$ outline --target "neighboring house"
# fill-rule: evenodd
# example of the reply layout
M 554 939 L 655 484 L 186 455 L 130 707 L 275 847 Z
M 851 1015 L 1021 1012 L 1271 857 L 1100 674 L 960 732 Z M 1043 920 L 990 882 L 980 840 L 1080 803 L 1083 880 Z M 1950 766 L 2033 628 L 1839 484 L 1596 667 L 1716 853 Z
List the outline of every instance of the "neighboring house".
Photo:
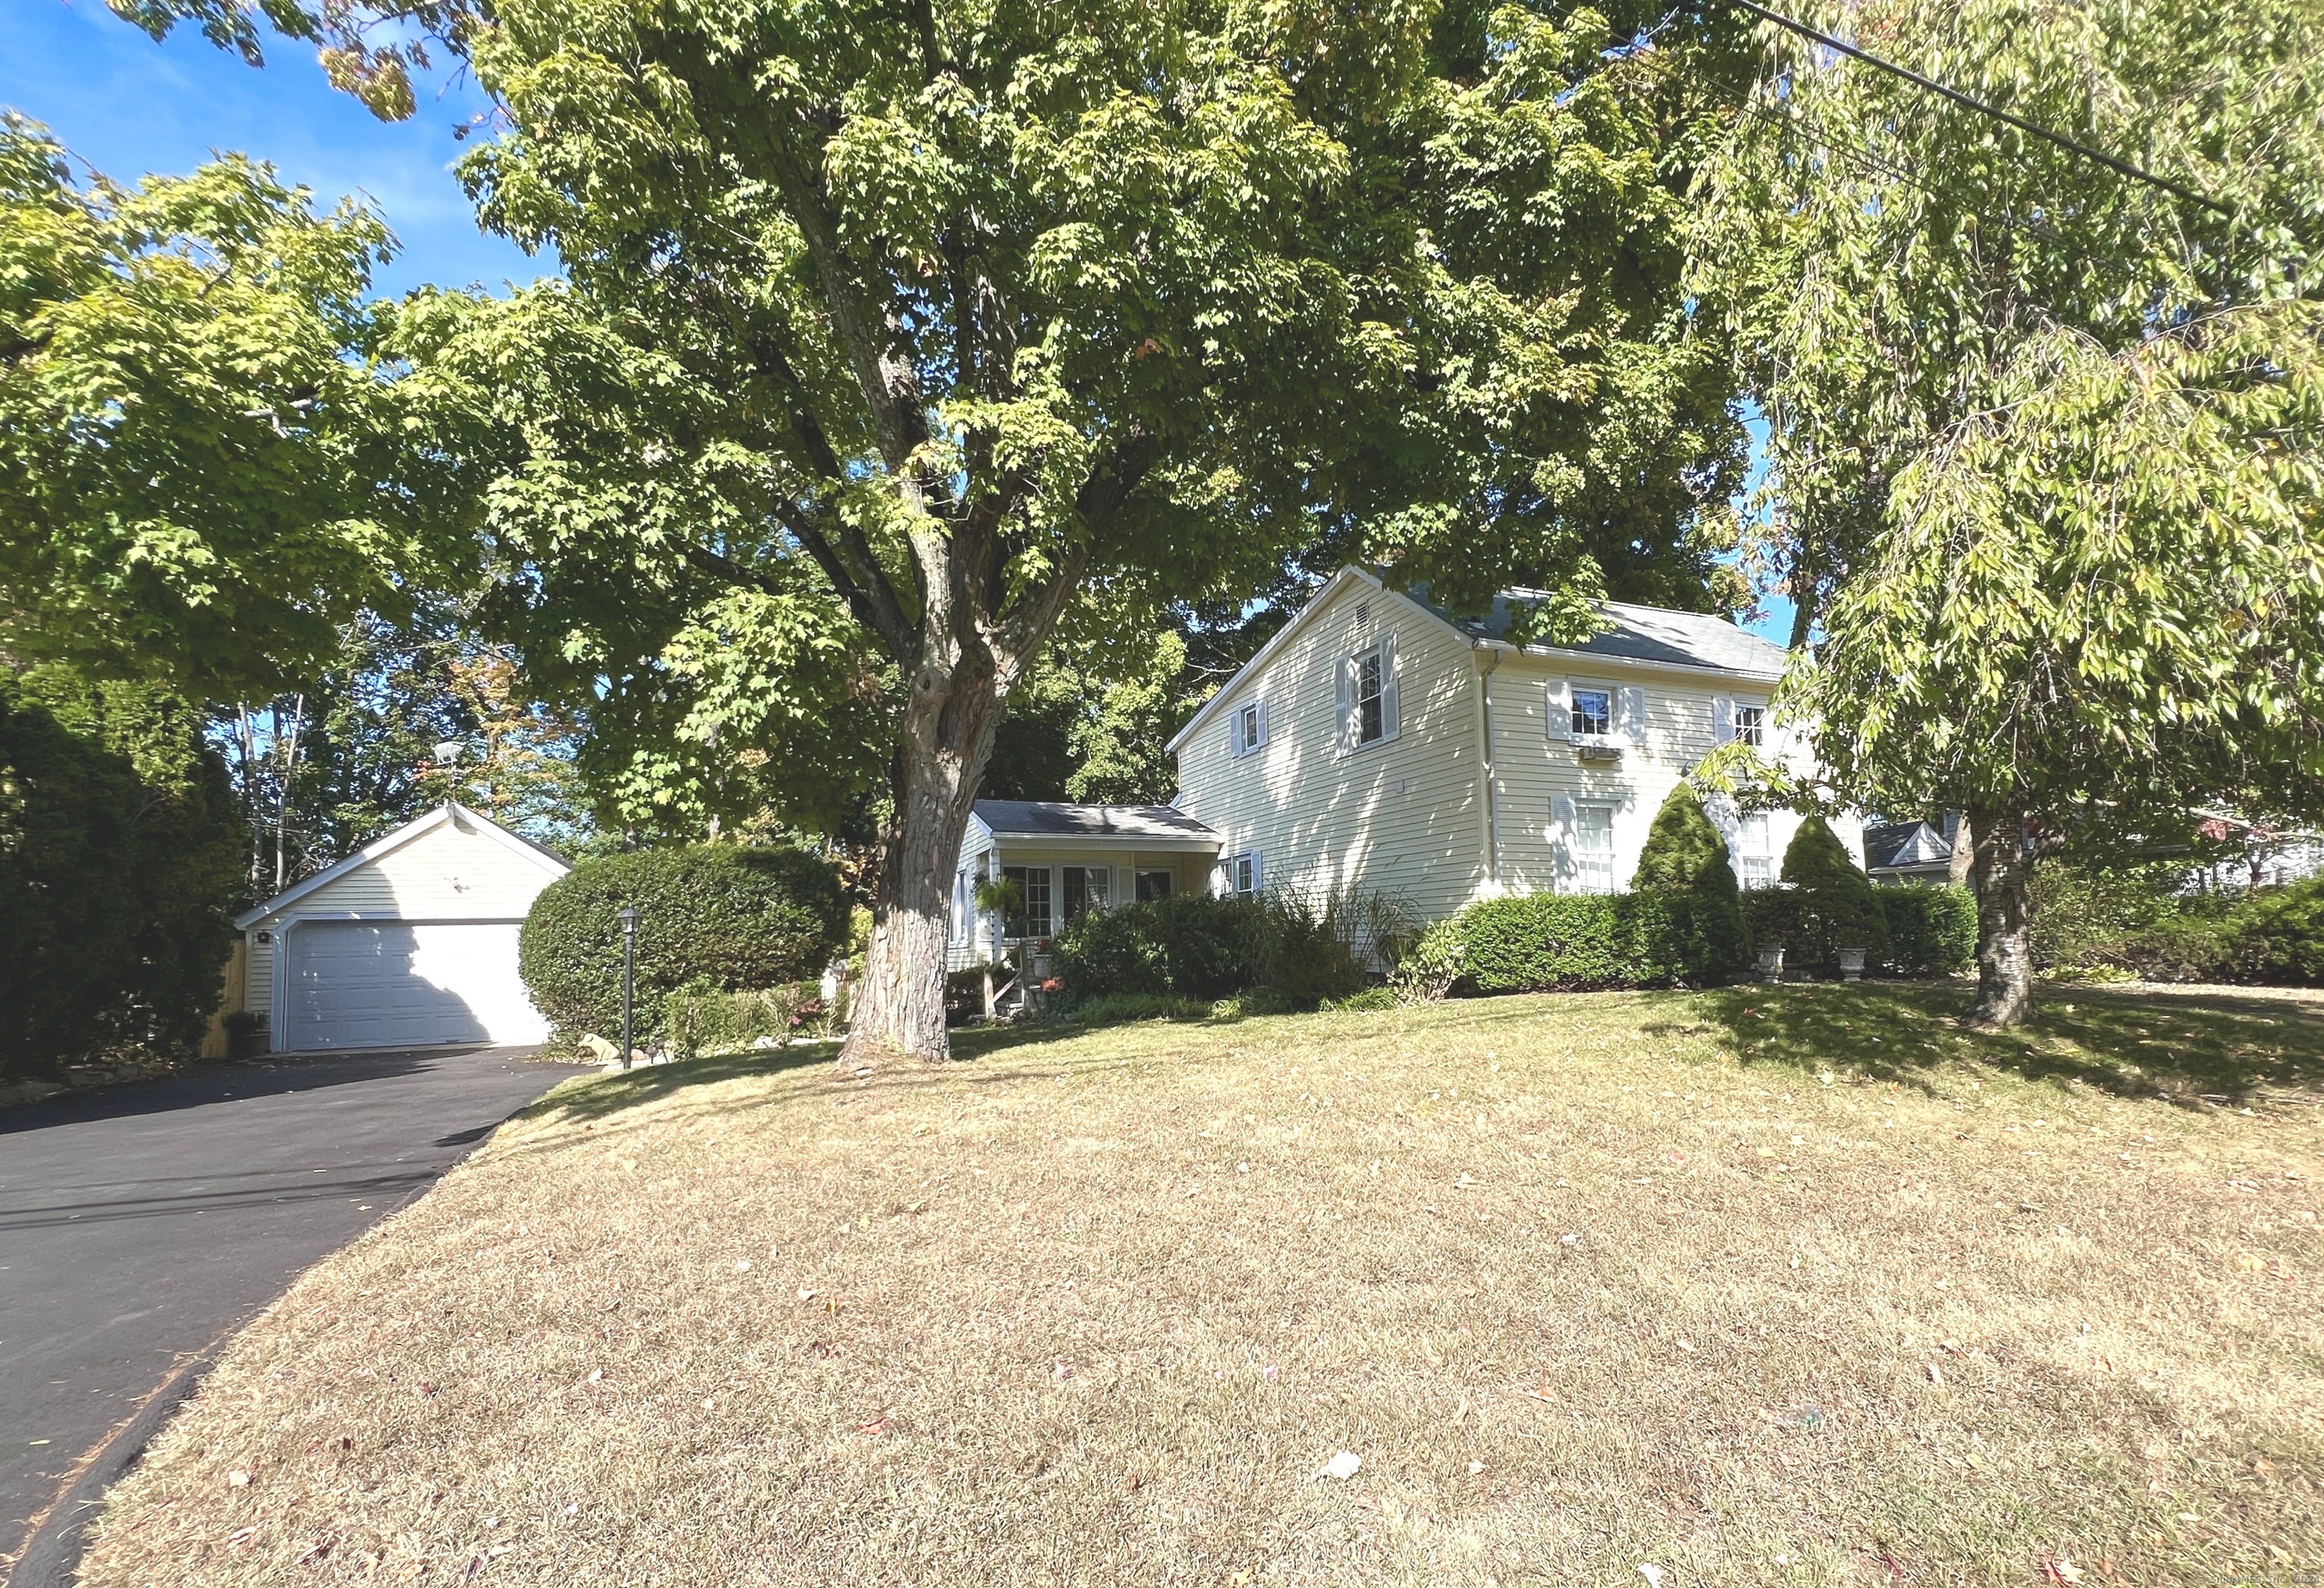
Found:
M 1948 882 L 1954 847 L 1947 836 L 1924 821 L 1878 824 L 1864 826 L 1862 839 L 1866 871 L 1876 883 L 1943 885 Z M 1953 818 L 1948 818 L 1948 827 L 1955 826 Z
M 545 1040 L 549 1032 L 517 975 L 518 931 L 539 892 L 570 869 L 561 858 L 461 805 L 447 802 L 238 918 L 247 953 L 243 1007 L 267 1011 L 273 1051 L 297 1051 L 417 1046 L 452 1042 L 530 1043 Z
M 1126 898 L 1132 851 L 1172 835 L 1173 888 L 1203 882 L 1222 893 L 1359 889 L 1399 895 L 1422 919 L 1442 919 L 1478 898 L 1534 891 L 1614 892 L 1628 887 L 1652 817 L 1672 789 L 1715 746 L 1740 737 L 1792 763 L 1803 753 L 1768 710 L 1786 652 L 1718 617 L 1609 603 L 1609 629 L 1575 646 L 1524 645 L 1505 638 L 1530 593 L 1515 591 L 1481 621 L 1458 622 L 1359 568 L 1335 576 L 1173 739 L 1181 789 L 1169 808 L 1116 808 L 979 802 L 955 879 L 953 965 L 972 965 L 1088 907 L 1091 867 L 1105 866 L 1111 898 Z M 1744 885 L 1772 883 L 1800 818 L 1786 811 L 1744 817 L 1711 802 Z M 1010 923 L 978 919 L 971 902 L 979 879 L 1016 873 L 1028 899 L 1025 915 Z M 1834 824 L 1861 861 L 1856 823 Z

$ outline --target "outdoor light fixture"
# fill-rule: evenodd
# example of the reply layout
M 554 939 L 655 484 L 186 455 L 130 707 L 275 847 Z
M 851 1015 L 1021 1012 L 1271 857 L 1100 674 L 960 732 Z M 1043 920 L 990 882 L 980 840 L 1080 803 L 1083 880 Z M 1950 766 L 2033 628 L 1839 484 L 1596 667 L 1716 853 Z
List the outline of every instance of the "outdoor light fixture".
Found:
M 616 913 L 623 936 L 622 1011 L 622 1065 L 624 1071 L 630 1066 L 632 1046 L 632 1021 L 634 950 L 640 912 L 634 907 L 625 906 Z

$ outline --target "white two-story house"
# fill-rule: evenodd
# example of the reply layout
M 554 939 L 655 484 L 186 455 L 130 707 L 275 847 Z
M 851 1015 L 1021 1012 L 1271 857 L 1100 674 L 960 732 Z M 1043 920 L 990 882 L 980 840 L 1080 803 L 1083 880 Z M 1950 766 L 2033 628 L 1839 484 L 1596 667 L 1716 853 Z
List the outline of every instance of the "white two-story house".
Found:
M 1421 919 L 1443 919 L 1479 898 L 1536 891 L 1612 892 L 1628 887 L 1653 816 L 1676 783 L 1718 744 L 1741 737 L 1782 760 L 1803 754 L 1768 711 L 1786 652 L 1719 617 L 1618 604 L 1604 608 L 1609 626 L 1576 646 L 1520 644 L 1505 637 L 1527 593 L 1512 592 L 1482 621 L 1457 621 L 1353 567 L 1335 576 L 1173 739 L 1180 790 L 1169 807 L 1126 808 L 982 801 L 963 847 L 954 902 L 953 964 L 982 964 L 1016 940 L 1046 937 L 1081 909 L 1191 885 L 1234 893 L 1359 889 L 1400 895 Z M 1743 885 L 1772 882 L 1800 818 L 1785 811 L 1743 817 L 1712 801 Z M 973 908 L 977 880 L 1005 875 L 1019 883 L 1020 911 L 1005 921 Z M 1860 834 L 1852 822 L 1838 828 L 1861 863 Z

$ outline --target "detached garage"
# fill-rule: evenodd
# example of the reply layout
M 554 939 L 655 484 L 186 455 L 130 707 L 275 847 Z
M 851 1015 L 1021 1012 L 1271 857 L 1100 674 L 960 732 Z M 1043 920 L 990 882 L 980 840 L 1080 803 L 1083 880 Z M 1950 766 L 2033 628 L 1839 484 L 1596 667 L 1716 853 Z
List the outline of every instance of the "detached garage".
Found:
M 273 1051 L 299 1051 L 409 1047 L 456 1042 L 510 1044 L 542 1041 L 549 1033 L 517 976 L 518 932 L 538 893 L 570 869 L 554 854 L 457 803 L 447 803 L 238 919 L 248 950 L 244 1007 L 267 1011 Z

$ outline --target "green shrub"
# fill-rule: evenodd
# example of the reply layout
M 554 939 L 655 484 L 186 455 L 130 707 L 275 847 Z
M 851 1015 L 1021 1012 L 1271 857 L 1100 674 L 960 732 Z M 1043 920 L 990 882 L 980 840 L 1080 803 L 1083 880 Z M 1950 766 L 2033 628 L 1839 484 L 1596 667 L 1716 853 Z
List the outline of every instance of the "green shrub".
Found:
M 1336 1000 L 1326 1000 L 1320 1007 L 1324 1010 L 1349 1012 L 1368 1012 L 1392 1010 L 1399 1006 L 1401 1002 L 1395 988 L 1386 985 L 1371 987 Z
M 1269 895 L 1264 902 L 1259 964 L 1261 983 L 1279 993 L 1296 1008 L 1313 1009 L 1324 1002 L 1350 996 L 1364 989 L 1369 977 L 1358 955 L 1358 919 L 1349 896 L 1332 895 L 1320 899 L 1294 891 Z
M 1911 977 L 1946 976 L 1965 969 L 1973 962 L 1978 933 L 1978 912 L 1975 896 L 1964 888 L 1906 886 L 1877 888 L 1875 896 L 1881 911 L 1886 950 L 1880 967 L 1891 974 Z
M 2250 898 L 2230 913 L 2234 924 L 2227 968 L 2233 980 L 2263 984 L 2310 986 L 2324 985 L 2324 874 Z
M 2211 900 L 2186 900 L 2177 893 L 2178 870 L 2148 865 L 2121 868 L 2089 866 L 2064 857 L 2052 857 L 2034 865 L 2029 882 L 2030 932 L 2035 969 L 2045 974 L 2074 975 L 2118 967 L 2129 940 L 2164 928 L 2183 913 L 2209 911 Z M 2165 940 L 2176 935 L 2165 929 Z
M 1655 815 L 1641 853 L 1632 887 L 1639 892 L 1651 890 L 1702 891 L 1734 900 L 1739 891 L 1726 841 L 1710 818 L 1693 788 L 1683 782 L 1674 787 Z
M 1741 912 L 1734 901 L 1708 893 L 1647 891 L 1609 896 L 1536 894 L 1480 901 L 1461 913 L 1463 979 L 1483 992 L 1710 984 L 1741 966 L 1746 957 Z
M 2150 980 L 2173 982 L 2223 982 L 2273 985 L 2324 985 L 2324 877 L 2317 877 L 2240 900 L 2222 900 L 2214 896 L 2179 900 L 2177 909 L 2144 928 L 2090 953 L 2093 968 L 2118 966 Z
M 1390 984 L 1399 1003 L 1434 1002 L 1443 1000 L 1467 974 L 1466 946 L 1459 916 L 1430 924 L 1403 955 Z
M 1785 852 L 1780 877 L 1797 890 L 1784 942 L 1787 951 L 1786 968 L 1812 969 L 1837 974 L 1840 949 L 1865 948 L 1869 965 L 1886 962 L 1885 923 L 1877 889 L 1821 816 L 1811 815 L 1803 821 Z
M 51 1075 L 71 1062 L 130 1051 L 190 1056 L 220 1002 L 222 974 L 233 945 L 232 914 L 246 897 L 244 870 L 247 836 L 222 762 L 204 740 L 201 715 L 184 700 L 153 686 L 94 682 L 59 664 L 12 674 L 0 659 L 0 1075 Z
M 849 916 L 838 880 L 827 863 L 803 851 L 700 844 L 587 859 L 540 894 L 521 933 L 519 971 L 537 1007 L 562 1039 L 590 1033 L 619 1035 L 623 946 L 616 912 L 625 905 L 637 908 L 635 1031 L 641 1046 L 662 1037 L 669 995 L 693 982 L 724 992 L 771 989 L 819 975 L 845 942 Z
M 662 1033 L 668 1051 L 679 1059 L 765 1047 L 780 1048 L 799 1038 L 816 1034 L 824 1014 L 818 983 L 803 982 L 769 989 L 726 991 L 700 977 L 672 992 L 664 1002 Z
M 1222 998 L 1256 983 L 1260 977 L 1262 944 L 1266 927 L 1264 907 L 1257 900 L 1190 893 L 1088 912 L 1065 927 L 1053 939 L 1053 952 L 1066 986 L 1076 998 L 1093 999 L 1124 992 L 1207 1001 Z

